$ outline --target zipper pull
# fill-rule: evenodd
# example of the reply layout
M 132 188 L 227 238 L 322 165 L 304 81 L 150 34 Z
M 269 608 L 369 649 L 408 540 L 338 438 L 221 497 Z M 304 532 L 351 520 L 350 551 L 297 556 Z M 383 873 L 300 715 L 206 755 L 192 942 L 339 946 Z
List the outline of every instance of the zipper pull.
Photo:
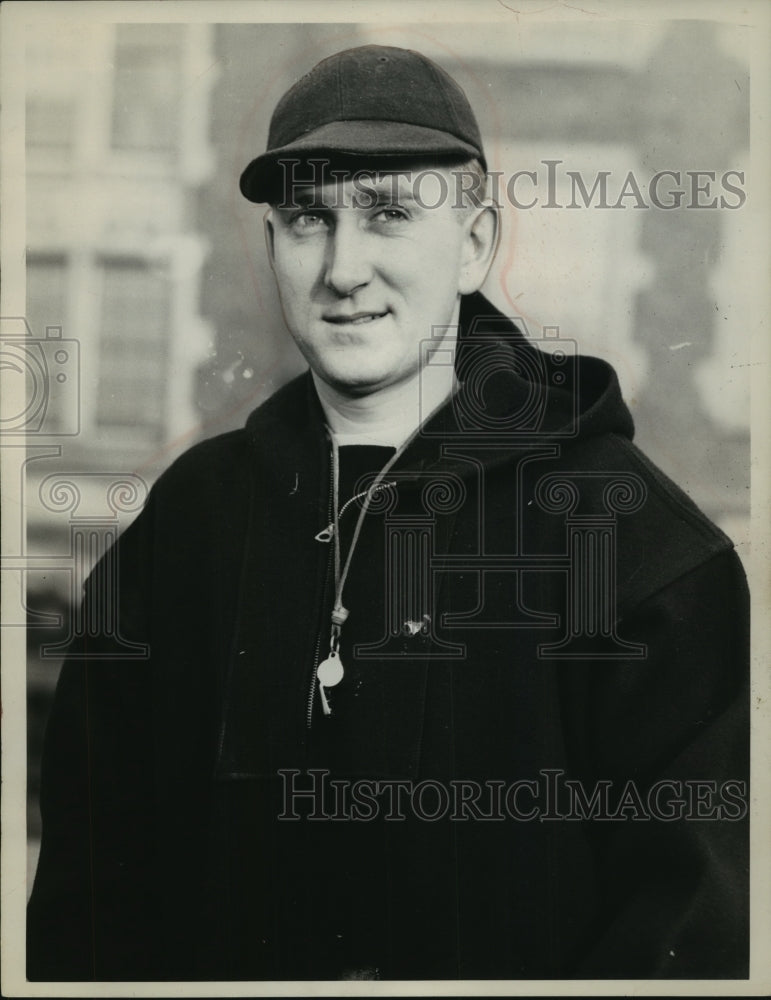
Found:
M 326 528 L 317 533 L 314 537 L 316 541 L 324 543 L 329 543 L 334 535 L 334 524 L 330 523 Z

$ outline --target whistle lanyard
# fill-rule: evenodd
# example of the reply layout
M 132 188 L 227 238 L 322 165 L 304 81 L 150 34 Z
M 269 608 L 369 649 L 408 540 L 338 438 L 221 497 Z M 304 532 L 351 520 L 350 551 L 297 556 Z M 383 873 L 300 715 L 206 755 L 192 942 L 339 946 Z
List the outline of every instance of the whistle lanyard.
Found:
M 384 478 L 403 452 L 410 439 L 402 444 L 379 471 L 368 488 L 351 499 L 339 510 L 339 449 L 335 436 L 330 432 L 332 449 L 333 513 L 333 522 L 315 537 L 320 541 L 334 541 L 334 572 L 335 588 L 334 601 L 331 617 L 329 654 L 317 667 L 316 673 L 323 712 L 326 716 L 332 714 L 325 689 L 336 686 L 343 679 L 344 669 L 339 653 L 339 645 L 341 630 L 350 613 L 342 603 L 343 592 L 364 521 L 373 497 L 377 492 L 396 486 L 395 482 L 383 482 Z M 340 529 L 340 517 L 348 505 L 360 497 L 363 501 L 344 563 L 342 559 Z

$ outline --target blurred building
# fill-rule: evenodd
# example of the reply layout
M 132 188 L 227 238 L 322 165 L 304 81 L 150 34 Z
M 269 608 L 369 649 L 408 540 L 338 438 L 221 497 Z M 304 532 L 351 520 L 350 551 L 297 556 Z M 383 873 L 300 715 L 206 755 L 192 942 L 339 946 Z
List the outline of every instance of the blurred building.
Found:
M 196 192 L 214 170 L 215 156 L 209 139 L 211 91 L 215 81 L 212 28 L 206 25 L 150 24 L 103 24 L 72 20 L 49 27 L 38 21 L 28 36 L 26 69 L 27 321 L 3 319 L 4 350 L 23 352 L 31 363 L 26 386 L 34 421 L 19 420 L 20 435 L 27 430 L 26 455 L 9 447 L 23 485 L 17 554 L 26 561 L 21 597 L 27 608 L 8 610 L 7 626 L 19 624 L 13 614 L 25 611 L 29 627 L 29 788 L 34 796 L 41 734 L 63 647 L 73 627 L 69 606 L 78 599 L 83 578 L 110 540 L 135 516 L 154 477 L 199 434 L 193 391 L 197 369 L 211 348 L 211 328 L 200 312 L 201 277 L 209 245 L 196 220 Z M 30 808 L 30 832 L 37 830 L 37 810 Z M 13 434 L 6 424 L 4 442 L 12 446 Z
M 209 93 L 214 82 L 211 27 L 205 25 L 73 24 L 69 31 L 36 31 L 28 42 L 26 128 L 27 150 L 27 317 L 34 335 L 42 337 L 47 326 L 61 327 L 64 336 L 77 339 L 80 349 L 80 392 L 77 401 L 52 391 L 51 407 L 79 407 L 79 433 L 66 443 L 73 464 L 102 468 L 106 454 L 118 458 L 118 468 L 158 464 L 155 452 L 196 423 L 191 388 L 195 367 L 207 350 L 209 332 L 199 313 L 200 277 L 208 246 L 195 218 L 194 192 L 214 169 L 214 152 L 209 142 Z M 54 433 L 70 414 L 53 413 L 50 428 Z

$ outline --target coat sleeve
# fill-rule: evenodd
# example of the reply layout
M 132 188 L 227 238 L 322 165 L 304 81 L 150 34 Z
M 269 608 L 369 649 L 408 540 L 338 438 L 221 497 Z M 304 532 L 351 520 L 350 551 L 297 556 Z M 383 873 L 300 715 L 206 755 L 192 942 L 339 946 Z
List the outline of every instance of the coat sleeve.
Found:
M 152 556 L 150 543 L 151 503 L 96 566 L 86 583 L 81 621 L 88 623 L 87 634 L 74 638 L 60 675 L 46 731 L 41 769 L 41 809 L 43 830 L 39 862 L 27 915 L 27 975 L 32 980 L 75 980 L 140 978 L 153 967 L 152 843 L 153 785 L 149 753 L 152 742 L 149 689 L 152 672 L 145 603 L 148 593 Z M 111 628 L 112 611 L 120 602 L 119 629 Z
M 749 600 L 743 569 L 733 550 L 708 560 L 641 604 L 623 623 L 623 637 L 648 645 L 644 661 L 592 666 L 586 680 L 586 726 L 582 739 L 593 776 L 611 778 L 617 788 L 632 786 L 622 818 L 590 824 L 600 892 L 602 920 L 597 943 L 575 974 L 595 978 L 739 978 L 748 976 L 749 906 L 749 823 L 748 818 L 749 744 Z

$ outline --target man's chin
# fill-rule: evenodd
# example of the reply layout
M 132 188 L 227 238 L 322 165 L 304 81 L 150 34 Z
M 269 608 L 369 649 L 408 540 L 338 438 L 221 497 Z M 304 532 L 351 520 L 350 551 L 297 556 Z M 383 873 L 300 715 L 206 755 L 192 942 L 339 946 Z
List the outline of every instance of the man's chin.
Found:
M 360 370 L 354 371 L 334 371 L 317 372 L 318 376 L 339 394 L 353 398 L 360 398 L 386 389 L 402 380 L 397 377 L 391 372 L 386 372 L 374 370 L 364 372 Z
M 388 387 L 389 383 L 382 380 L 359 378 L 353 379 L 331 379 L 327 380 L 328 384 L 341 395 L 353 398 L 361 398 L 378 392 Z

